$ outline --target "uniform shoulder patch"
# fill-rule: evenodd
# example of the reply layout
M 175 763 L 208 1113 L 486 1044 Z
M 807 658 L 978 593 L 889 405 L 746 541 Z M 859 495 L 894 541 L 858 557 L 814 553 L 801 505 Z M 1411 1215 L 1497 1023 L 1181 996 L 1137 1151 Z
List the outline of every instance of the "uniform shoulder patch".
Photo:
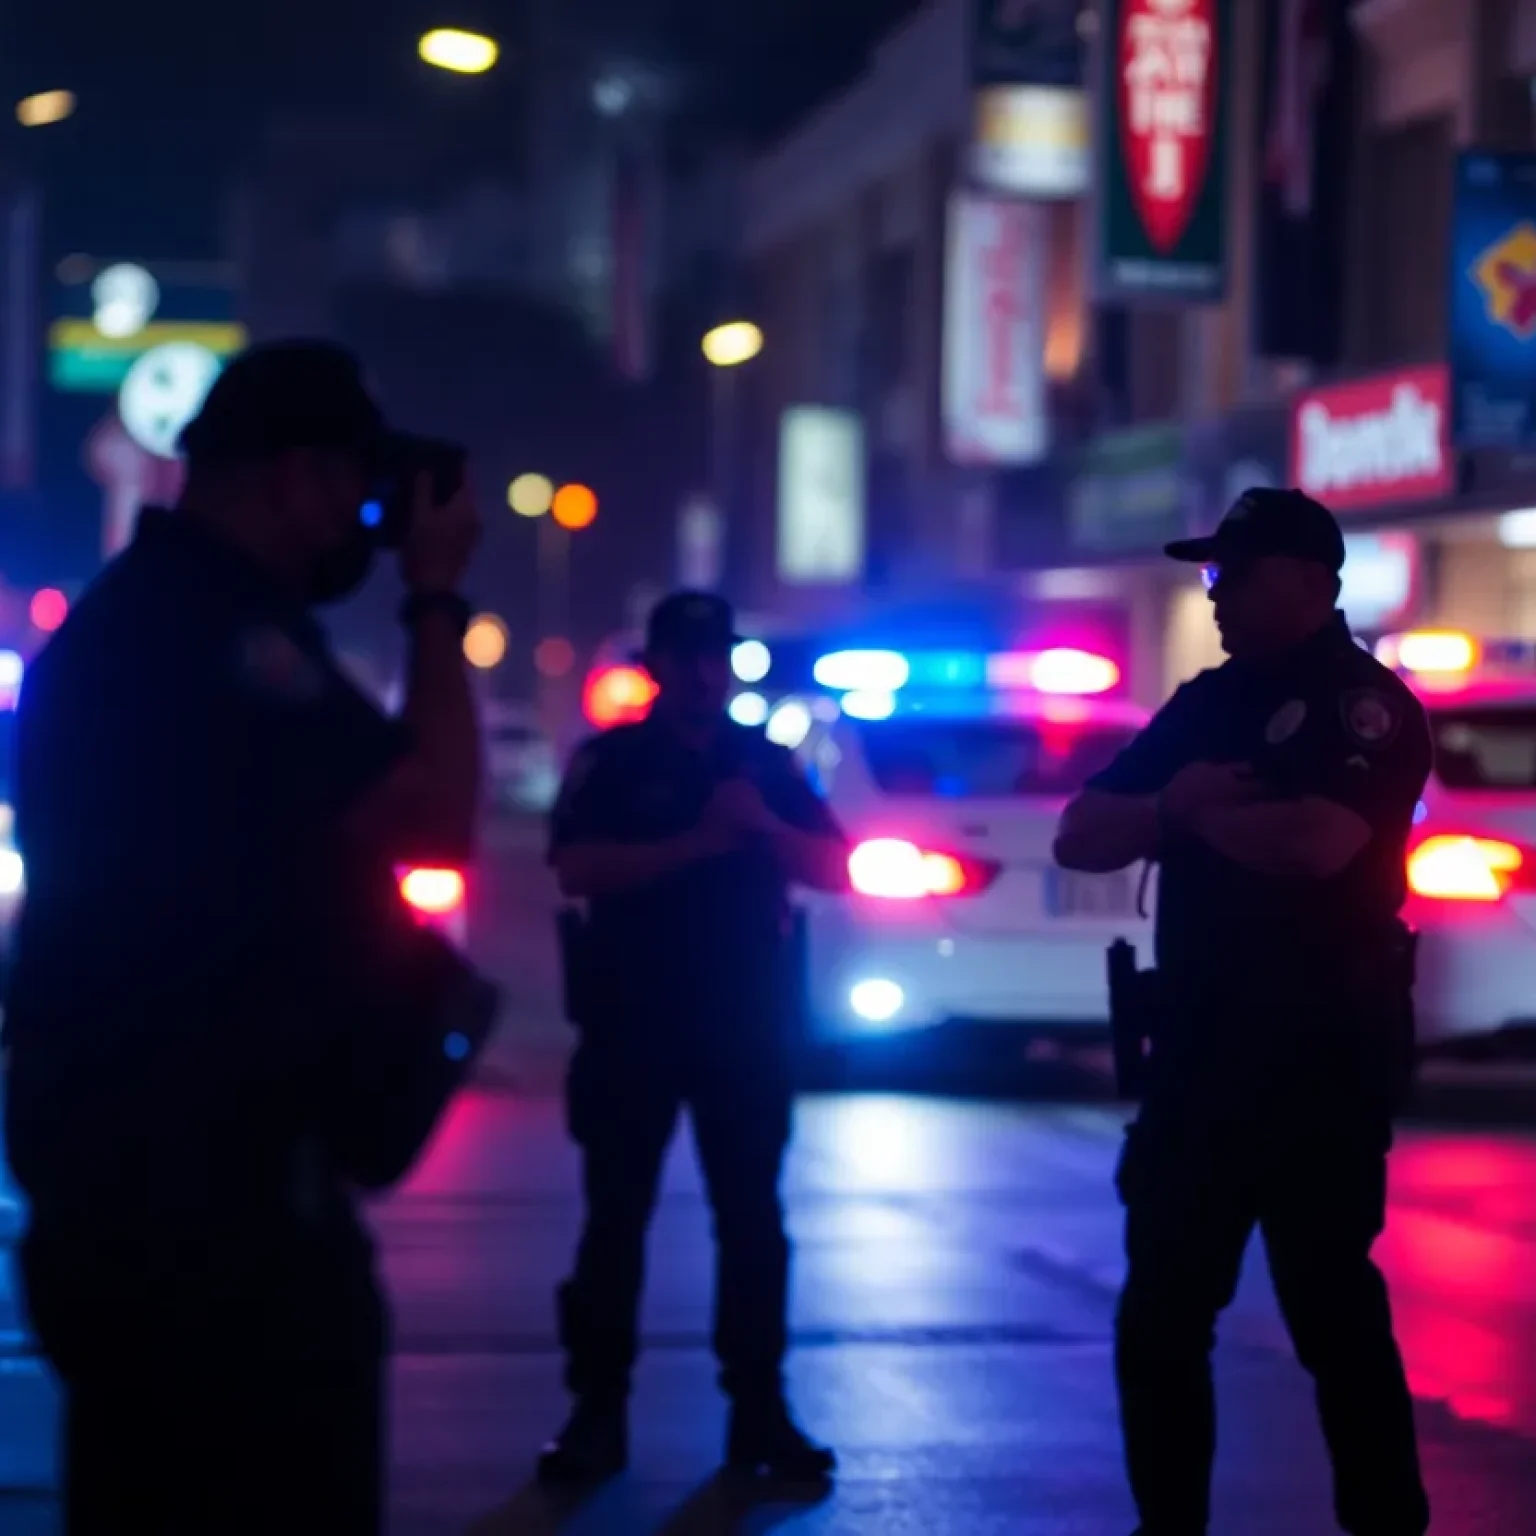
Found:
M 1299 699 L 1293 699 L 1281 705 L 1270 718 L 1265 729 L 1265 740 L 1268 745 L 1279 745 L 1292 738 L 1305 722 L 1308 711 L 1306 701 Z
M 288 634 L 276 626 L 260 626 L 247 631 L 240 641 L 239 664 L 241 675 L 253 689 L 270 697 L 296 703 L 310 702 L 320 697 L 325 691 L 325 674 L 315 660 Z
M 1375 748 L 1388 744 L 1396 735 L 1401 725 L 1402 711 L 1399 705 L 1382 690 L 1371 688 L 1357 688 L 1345 692 L 1340 699 L 1341 718 L 1346 731 L 1353 740 L 1363 746 Z

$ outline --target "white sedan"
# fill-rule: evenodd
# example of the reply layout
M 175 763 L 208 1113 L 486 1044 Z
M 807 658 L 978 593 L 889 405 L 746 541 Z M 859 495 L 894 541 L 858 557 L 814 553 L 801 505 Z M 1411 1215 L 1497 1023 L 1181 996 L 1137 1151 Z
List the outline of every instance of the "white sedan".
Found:
M 1132 704 L 1099 699 L 1012 696 L 990 699 L 982 713 L 892 709 L 885 718 L 854 718 L 846 711 L 812 725 L 798 752 L 852 841 L 849 895 L 802 897 L 809 1043 L 826 1046 L 929 1030 L 1086 1041 L 1107 1036 L 1106 947 L 1122 935 L 1149 952 L 1151 900 L 1138 869 L 1105 876 L 1066 872 L 1054 866 L 1050 848 L 1064 804 L 1140 730 L 1147 713 Z

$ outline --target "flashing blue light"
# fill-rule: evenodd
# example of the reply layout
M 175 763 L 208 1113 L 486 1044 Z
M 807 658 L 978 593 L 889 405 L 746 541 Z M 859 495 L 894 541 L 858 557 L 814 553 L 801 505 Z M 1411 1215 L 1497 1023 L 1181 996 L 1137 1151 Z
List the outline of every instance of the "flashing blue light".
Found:
M 1415 826 L 1422 824 L 1427 818 L 1429 814 L 1429 809 L 1426 803 L 1421 800 L 1416 804 L 1413 815 L 1412 821 Z
M 740 681 L 749 685 L 761 682 L 768 674 L 772 667 L 772 656 L 770 650 L 763 642 L 749 638 L 737 644 L 732 651 L 732 665 L 735 676 Z
M 842 711 L 852 718 L 870 721 L 889 719 L 896 709 L 896 699 L 893 692 L 876 690 L 858 690 L 846 694 L 841 701 Z
M 362 506 L 360 512 L 361 520 L 365 527 L 376 528 L 382 523 L 384 510 L 382 502 L 376 499 L 365 502 Z
M 463 1033 L 455 1031 L 445 1035 L 443 1042 L 443 1052 L 447 1059 L 455 1063 L 465 1061 L 470 1053 L 470 1041 Z
M 904 655 L 892 651 L 869 650 L 835 652 L 817 659 L 813 669 L 814 680 L 820 686 L 837 691 L 891 693 L 905 686 L 911 677 L 910 663 Z
M 754 692 L 741 692 L 731 699 L 728 710 L 731 720 L 740 725 L 753 728 L 761 726 L 768 720 L 769 708 L 767 701 L 761 694 Z
M 984 654 L 972 652 L 932 652 L 909 657 L 910 685 L 941 688 L 980 689 L 987 685 L 987 659 Z

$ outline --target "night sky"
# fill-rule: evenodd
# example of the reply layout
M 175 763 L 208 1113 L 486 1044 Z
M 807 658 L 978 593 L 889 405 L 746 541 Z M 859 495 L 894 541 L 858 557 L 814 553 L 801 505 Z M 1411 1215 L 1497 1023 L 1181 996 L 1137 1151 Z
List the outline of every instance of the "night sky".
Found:
M 250 8 L 165 0 L 127 7 L 117 0 L 47 0 L 13 8 L 0 23 L 0 81 L 12 101 L 33 91 L 62 87 L 76 91 L 81 107 L 74 121 L 28 134 L 16 129 L 7 110 L 0 156 L 41 173 L 48 186 L 54 241 L 89 251 L 152 251 L 162 256 L 210 256 L 219 252 L 222 189 L 256 143 L 271 112 L 325 110 L 458 117 L 466 135 L 501 133 L 518 116 L 520 84 L 538 64 L 529 49 L 530 22 L 524 4 L 474 0 L 269 0 Z M 682 82 L 689 128 L 763 144 L 860 72 L 872 39 L 914 7 L 913 0 L 671 0 L 556 0 L 565 16 L 585 16 L 583 34 L 616 53 L 661 64 Z M 468 79 L 425 69 L 415 57 L 415 40 L 428 26 L 480 26 L 504 43 L 503 63 L 487 77 Z

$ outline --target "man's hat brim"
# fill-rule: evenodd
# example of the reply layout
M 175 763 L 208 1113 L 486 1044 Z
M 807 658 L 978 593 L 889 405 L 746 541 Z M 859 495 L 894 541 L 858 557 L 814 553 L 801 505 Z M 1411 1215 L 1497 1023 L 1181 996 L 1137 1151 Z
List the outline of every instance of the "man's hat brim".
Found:
M 1214 536 L 1195 538 L 1171 542 L 1164 547 L 1164 554 L 1173 560 L 1204 565 L 1218 563 L 1220 559 L 1220 545 Z

